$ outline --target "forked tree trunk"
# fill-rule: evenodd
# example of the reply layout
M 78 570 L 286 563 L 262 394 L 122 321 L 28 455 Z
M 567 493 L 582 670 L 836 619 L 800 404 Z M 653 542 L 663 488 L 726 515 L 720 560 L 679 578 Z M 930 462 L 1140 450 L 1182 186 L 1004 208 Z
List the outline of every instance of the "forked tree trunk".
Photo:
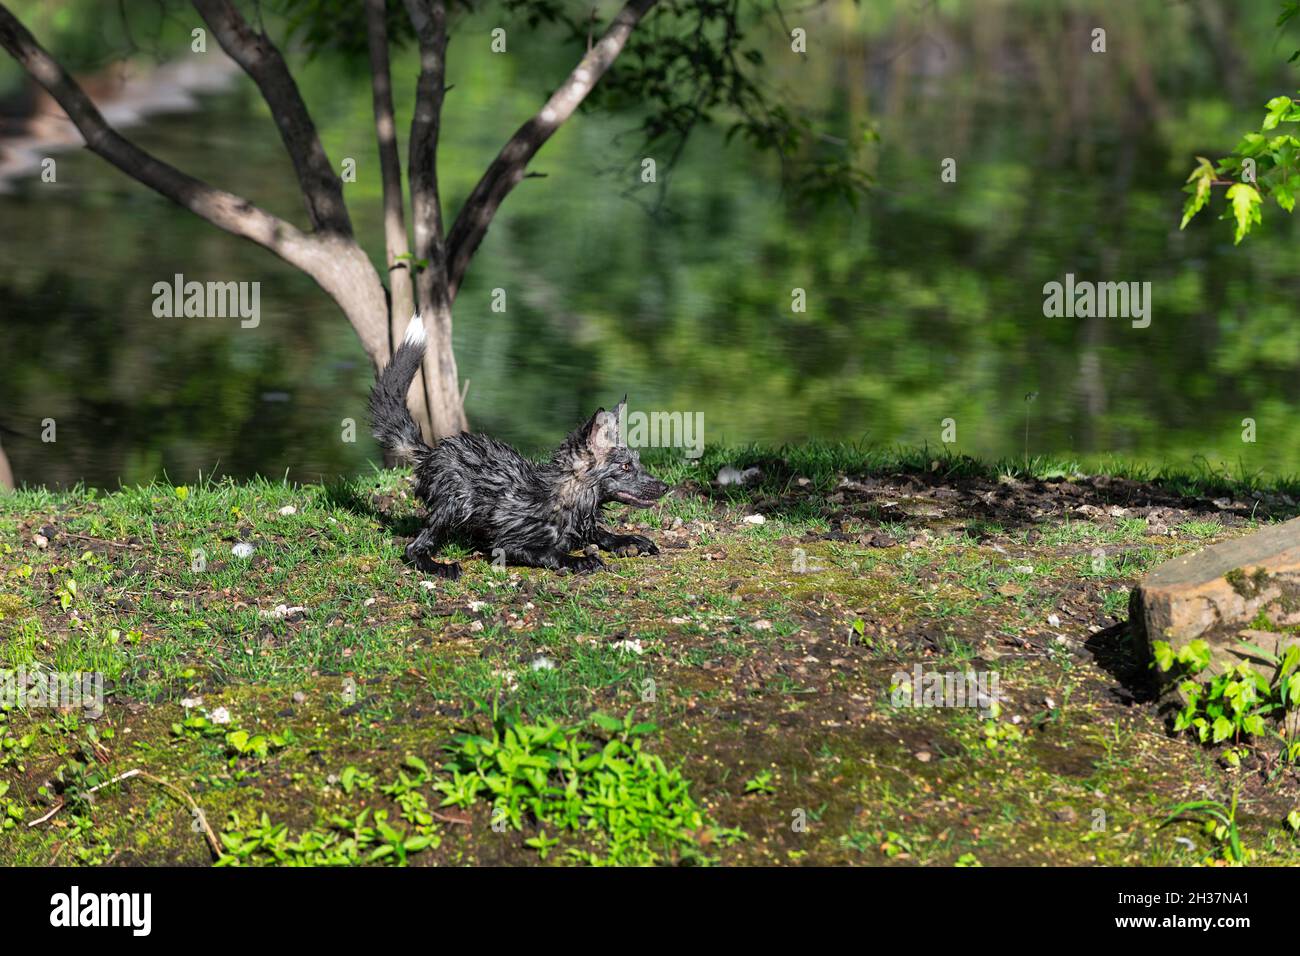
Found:
M 409 177 L 415 259 L 423 263 L 412 290 L 393 117 L 383 0 L 367 0 L 374 105 L 384 191 L 386 256 L 391 293 L 354 235 L 340 179 L 323 148 L 313 122 L 285 60 L 266 34 L 247 23 L 232 0 L 191 0 L 223 48 L 258 86 L 290 156 L 312 227 L 306 232 L 228 191 L 216 188 L 158 159 L 112 129 L 79 85 L 0 1 L 0 46 L 60 104 L 91 150 L 128 175 L 223 230 L 259 244 L 313 278 L 344 312 L 377 371 L 389 362 L 397 336 L 404 333 L 412 301 L 423 313 L 428 345 L 421 387 L 413 388 L 412 408 L 430 440 L 468 429 L 452 344 L 452 306 L 468 265 L 502 201 L 524 177 L 527 164 L 560 125 L 566 122 L 624 47 L 632 31 L 657 0 L 627 0 L 604 33 L 539 110 L 508 141 L 474 187 L 449 230 L 444 231 L 436 165 L 445 81 L 447 10 L 445 0 L 404 0 L 420 46 L 420 68 L 409 150 Z

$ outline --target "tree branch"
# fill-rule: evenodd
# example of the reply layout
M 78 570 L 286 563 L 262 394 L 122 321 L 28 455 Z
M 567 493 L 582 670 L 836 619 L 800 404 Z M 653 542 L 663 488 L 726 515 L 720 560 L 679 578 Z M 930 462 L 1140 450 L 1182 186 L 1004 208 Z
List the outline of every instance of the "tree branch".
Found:
M 415 309 L 410 253 L 405 224 L 400 162 L 397 147 L 388 45 L 385 17 L 385 0 L 366 0 L 368 49 L 371 68 L 373 108 L 382 182 L 384 225 L 391 298 L 390 320 L 394 350 L 400 338 L 395 324 L 400 321 L 403 329 Z
M 88 148 L 130 176 L 224 230 L 251 240 L 284 256 L 288 248 L 309 238 L 290 224 L 231 193 L 213 187 L 184 173 L 137 147 L 110 127 L 92 101 L 57 61 L 52 58 L 6 7 L 0 4 L 0 44 L 36 82 L 54 98 L 80 132 Z
M 526 165 L 556 130 L 567 121 L 621 52 L 636 25 L 655 4 L 657 0 L 628 0 L 604 35 L 587 53 L 537 114 L 524 123 L 504 146 L 472 191 L 456 218 L 447 240 L 448 296 L 454 299 L 469 263 L 504 198 L 524 178 Z
M 420 52 L 420 74 L 417 82 L 416 103 L 411 125 L 408 162 L 415 251 L 416 257 L 427 264 L 417 279 L 418 300 L 423 311 L 437 312 L 451 304 L 446 292 L 446 265 L 442 218 L 437 173 L 437 152 L 445 87 L 447 35 L 446 10 L 443 0 L 406 0 L 406 8 L 418 40 Z
M 432 429 L 436 436 L 453 435 L 468 429 L 453 351 L 451 301 L 446 278 L 446 253 L 437 172 L 437 151 L 446 84 L 447 12 L 444 0 L 406 0 L 407 12 L 419 42 L 420 68 L 411 127 L 408 162 L 415 254 L 425 265 L 416 278 L 416 290 L 430 344 L 422 366 Z
M 313 278 L 344 309 L 372 360 L 380 367 L 387 358 L 387 329 L 366 320 L 377 304 L 382 313 L 383 289 L 367 255 L 349 236 L 304 234 L 291 224 L 232 193 L 214 187 L 183 172 L 144 151 L 112 129 L 87 94 L 4 5 L 0 3 L 0 45 L 57 102 L 81 134 L 87 147 L 130 177 L 227 232 L 261 245 Z
M 192 0 L 194 7 L 213 32 L 222 48 L 253 79 L 270 108 L 294 167 L 313 227 L 317 231 L 352 236 L 352 227 L 343 196 L 342 184 L 322 146 L 314 124 L 293 78 L 281 54 L 265 33 L 254 32 L 229 0 Z

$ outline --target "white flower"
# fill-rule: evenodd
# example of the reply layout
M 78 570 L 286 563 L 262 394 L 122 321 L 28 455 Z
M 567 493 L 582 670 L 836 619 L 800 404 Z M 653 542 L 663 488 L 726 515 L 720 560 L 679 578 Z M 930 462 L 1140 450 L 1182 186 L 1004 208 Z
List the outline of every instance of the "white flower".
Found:
M 252 544 L 244 542 L 239 542 L 232 547 L 232 553 L 235 557 L 247 559 L 253 555 L 255 549 Z
M 216 709 L 210 712 L 209 718 L 214 724 L 223 725 L 229 725 L 231 722 L 231 714 L 225 706 L 216 708 Z

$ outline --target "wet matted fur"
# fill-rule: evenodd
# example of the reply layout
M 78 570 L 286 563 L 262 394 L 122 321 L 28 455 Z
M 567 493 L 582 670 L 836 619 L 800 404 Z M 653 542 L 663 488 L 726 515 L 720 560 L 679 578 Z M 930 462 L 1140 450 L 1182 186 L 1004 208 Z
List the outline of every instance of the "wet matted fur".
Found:
M 407 558 L 421 570 L 452 578 L 460 576 L 460 565 L 432 560 L 446 539 L 463 539 L 507 564 L 583 572 L 594 571 L 605 566 L 595 554 L 572 554 L 590 546 L 620 554 L 658 554 L 652 540 L 638 535 L 615 535 L 599 525 L 603 506 L 614 501 L 647 508 L 666 493 L 667 486 L 641 468 L 639 453 L 619 443 L 619 422 L 627 398 L 611 412 L 600 408 L 587 423 L 575 430 L 546 462 L 532 462 L 508 445 L 486 436 L 466 433 L 442 439 L 430 448 L 406 407 L 407 391 L 425 355 L 425 335 L 419 315 L 411 320 L 404 341 L 375 384 L 369 400 L 374 434 L 382 445 L 413 464 L 417 496 L 429 510 L 426 525 L 406 550 Z

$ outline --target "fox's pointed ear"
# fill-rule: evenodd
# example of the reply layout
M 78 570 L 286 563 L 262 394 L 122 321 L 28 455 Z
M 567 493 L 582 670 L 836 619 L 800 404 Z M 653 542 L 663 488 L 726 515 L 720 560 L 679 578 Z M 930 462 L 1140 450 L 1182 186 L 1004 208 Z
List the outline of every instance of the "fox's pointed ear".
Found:
M 592 417 L 585 429 L 585 442 L 588 448 L 599 458 L 605 457 L 611 449 L 617 446 L 619 435 L 619 420 L 617 415 L 600 408 Z

